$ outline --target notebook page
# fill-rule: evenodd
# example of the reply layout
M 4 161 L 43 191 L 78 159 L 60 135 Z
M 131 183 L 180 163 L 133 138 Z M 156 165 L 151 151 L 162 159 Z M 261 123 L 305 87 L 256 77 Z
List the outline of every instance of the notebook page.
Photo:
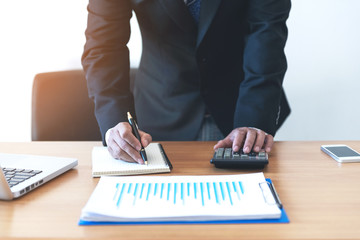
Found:
M 277 207 L 273 198 L 269 200 L 264 197 L 263 189 L 258 185 L 266 181 L 262 173 L 256 173 L 254 174 L 210 176 L 179 176 L 129 177 L 101 178 L 97 187 L 82 212 L 82 219 L 90 221 L 120 221 L 135 222 L 139 221 L 204 220 L 260 219 L 273 218 L 280 218 L 282 211 Z
M 148 161 L 148 165 L 144 165 L 136 163 L 131 163 L 120 160 L 115 159 L 111 156 L 106 147 L 102 147 L 98 146 L 93 148 L 92 155 L 92 166 L 93 176 L 108 175 L 129 175 L 149 173 L 164 172 L 169 172 L 170 170 L 161 152 L 160 148 L 159 143 L 150 143 L 145 149 L 147 155 Z

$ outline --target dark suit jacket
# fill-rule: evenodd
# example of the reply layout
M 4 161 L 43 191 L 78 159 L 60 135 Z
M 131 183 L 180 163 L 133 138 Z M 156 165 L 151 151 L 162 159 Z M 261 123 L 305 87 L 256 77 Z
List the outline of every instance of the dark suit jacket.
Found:
M 88 83 L 89 95 L 95 101 L 95 113 L 103 135 L 110 128 L 122 121 L 127 121 L 125 112 L 129 111 L 136 116 L 141 129 L 150 133 L 154 140 L 193 140 L 198 133 L 205 111 L 210 112 L 225 137 L 233 128 L 246 126 L 259 128 L 270 134 L 274 135 L 287 116 L 290 110 L 283 91 L 282 84 L 287 65 L 284 50 L 287 34 L 286 22 L 290 9 L 290 0 L 203 0 L 201 4 L 200 20 L 198 26 L 182 0 L 90 0 L 88 7 L 89 14 L 85 48 L 82 61 Z M 133 10 L 136 14 L 142 35 L 143 47 L 141 61 L 135 81 L 131 87 L 129 80 L 129 52 L 127 46 L 130 34 L 129 22 Z

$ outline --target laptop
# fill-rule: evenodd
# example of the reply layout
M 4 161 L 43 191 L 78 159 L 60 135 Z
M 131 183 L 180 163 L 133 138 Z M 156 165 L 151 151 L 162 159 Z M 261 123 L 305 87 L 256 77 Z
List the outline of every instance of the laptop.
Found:
M 78 163 L 77 159 L 47 156 L 26 155 L 18 154 L 8 154 L 0 153 L 0 200 L 11 200 L 19 197 L 40 186 L 67 171 L 75 167 Z

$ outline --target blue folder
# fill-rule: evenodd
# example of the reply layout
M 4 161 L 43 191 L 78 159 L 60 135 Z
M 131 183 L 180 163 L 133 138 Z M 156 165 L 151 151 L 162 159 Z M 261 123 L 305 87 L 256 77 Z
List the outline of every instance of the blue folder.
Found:
M 79 220 L 78 224 L 82 226 L 91 225 L 159 225 L 182 224 L 251 224 L 258 223 L 256 224 L 263 223 L 288 223 L 290 222 L 284 208 L 282 208 L 281 211 L 281 217 L 278 219 L 264 219 L 242 220 L 217 220 L 195 221 L 159 221 L 137 222 L 98 222 Z M 267 182 L 271 183 L 271 180 L 267 178 L 266 180 Z

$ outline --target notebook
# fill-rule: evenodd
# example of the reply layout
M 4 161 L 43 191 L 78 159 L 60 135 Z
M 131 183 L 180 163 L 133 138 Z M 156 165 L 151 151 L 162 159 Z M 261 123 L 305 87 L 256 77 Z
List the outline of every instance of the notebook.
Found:
M 102 177 L 87 203 L 82 210 L 79 225 L 87 225 L 93 223 L 128 223 L 187 222 L 229 221 L 234 220 L 280 219 L 282 213 L 262 173 L 254 173 L 252 174 L 200 176 L 143 176 L 121 177 Z
M 147 156 L 148 160 L 148 164 L 144 165 L 136 163 L 131 163 L 124 161 L 115 159 L 111 156 L 106 147 L 98 146 L 94 147 L 92 151 L 92 173 L 93 177 L 99 177 L 105 175 L 130 175 L 147 174 L 156 173 L 171 172 L 172 166 L 161 144 L 159 143 L 150 143 L 145 149 Z
M 65 172 L 75 167 L 78 163 L 77 159 L 71 158 L 44 156 L 14 154 L 6 154 L 0 153 L 0 199 L 5 200 L 12 200 L 13 198 L 17 198 L 42 185 L 47 182 Z

